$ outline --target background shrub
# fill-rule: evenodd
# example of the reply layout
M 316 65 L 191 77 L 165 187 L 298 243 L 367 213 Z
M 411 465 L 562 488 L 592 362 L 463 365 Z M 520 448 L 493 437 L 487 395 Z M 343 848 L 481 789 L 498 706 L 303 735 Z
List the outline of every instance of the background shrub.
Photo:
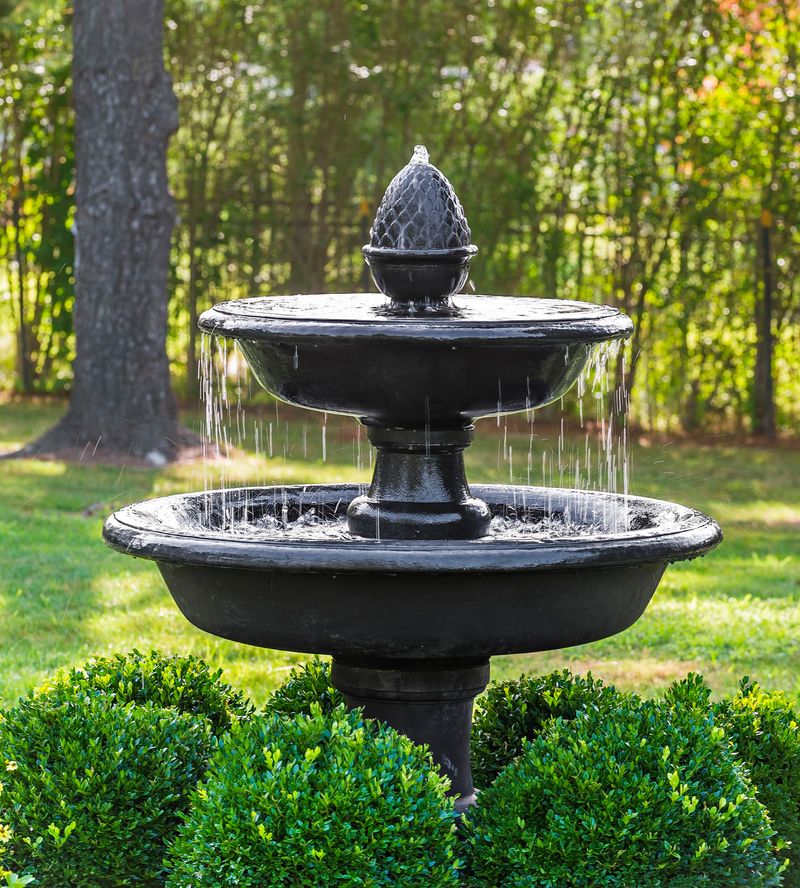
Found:
M 171 871 L 167 884 L 171 888 L 239 886 L 243 888 L 316 888 L 333 885 L 411 888 L 415 886 L 449 886 L 457 884 L 456 838 L 451 800 L 446 797 L 447 781 L 435 770 L 426 751 L 384 725 L 364 726 L 359 713 L 339 708 L 325 715 L 317 705 L 310 715 L 256 717 L 222 737 L 206 778 L 194 796 L 192 808 L 170 853 Z
M 315 658 L 310 661 L 293 669 L 288 678 L 268 699 L 264 708 L 265 714 L 283 714 L 291 717 L 300 714 L 310 714 L 314 706 L 319 706 L 323 713 L 329 713 L 345 703 L 344 696 L 331 685 L 331 666 L 330 661 Z
M 8 848 L 10 869 L 36 876 L 36 888 L 85 888 L 162 885 L 164 848 L 178 824 L 178 816 L 205 767 L 212 743 L 206 719 L 148 705 L 109 705 L 107 700 L 90 697 L 53 703 L 46 697 L 25 699 L 0 717 L 0 762 L 5 769 L 0 800 L 0 821 L 12 829 Z
M 589 673 L 584 677 L 563 669 L 544 676 L 524 676 L 492 686 L 479 700 L 472 730 L 471 748 L 473 773 L 478 788 L 490 785 L 501 771 L 523 752 L 526 742 L 536 738 L 549 720 L 556 717 L 571 719 L 580 711 L 588 707 L 606 708 L 615 706 L 625 696 L 612 686 L 606 686 Z
M 780 867 L 773 853 L 773 831 L 764 808 L 756 799 L 745 771 L 736 761 L 722 729 L 693 709 L 674 709 L 664 702 L 619 700 L 612 717 L 593 707 L 577 715 L 573 722 L 557 719 L 481 794 L 481 803 L 467 821 L 469 857 L 476 885 L 488 887 L 555 886 L 621 888 L 696 888 L 703 885 L 760 888 L 781 884 Z
M 150 703 L 159 708 L 172 708 L 185 713 L 201 715 L 209 720 L 215 734 L 228 729 L 233 721 L 246 717 L 253 709 L 242 693 L 220 680 L 221 670 L 212 671 L 202 659 L 192 656 L 164 655 L 154 650 L 147 655 L 134 650 L 128 653 L 90 659 L 85 665 L 57 675 L 34 692 L 38 696 L 45 696 L 53 702 L 100 696 L 113 703 Z

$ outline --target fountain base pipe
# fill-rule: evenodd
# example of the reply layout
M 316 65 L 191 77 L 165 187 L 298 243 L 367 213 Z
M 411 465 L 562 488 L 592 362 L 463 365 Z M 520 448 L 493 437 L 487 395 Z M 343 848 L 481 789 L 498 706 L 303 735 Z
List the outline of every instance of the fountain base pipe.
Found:
M 470 760 L 470 734 L 474 698 L 485 689 L 489 679 L 489 660 L 454 661 L 408 660 L 354 660 L 335 658 L 332 667 L 332 683 L 345 697 L 349 707 L 363 707 L 366 716 L 385 722 L 417 743 L 429 745 L 434 760 L 451 782 L 450 794 L 456 796 L 456 809 L 459 813 L 476 802 Z
M 480 538 L 487 533 L 491 519 L 490 511 L 483 501 L 471 496 L 465 473 L 463 453 L 474 437 L 474 427 L 446 430 L 390 429 L 368 426 L 369 441 L 377 448 L 375 469 L 368 493 L 353 500 L 346 512 L 349 532 L 366 538 L 394 540 L 417 539 L 439 540 Z

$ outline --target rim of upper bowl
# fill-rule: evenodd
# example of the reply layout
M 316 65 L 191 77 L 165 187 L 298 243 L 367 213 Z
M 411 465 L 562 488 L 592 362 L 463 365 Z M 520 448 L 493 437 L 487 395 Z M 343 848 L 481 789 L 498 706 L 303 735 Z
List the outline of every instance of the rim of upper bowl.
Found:
M 453 342 L 496 347 L 503 341 L 515 346 L 524 341 L 544 344 L 599 343 L 631 336 L 633 322 L 617 308 L 593 303 L 537 297 L 458 295 L 451 298 L 456 312 L 439 315 L 423 314 L 398 316 L 386 310 L 393 305 L 389 297 L 378 293 L 350 293 L 346 294 L 307 294 L 288 296 L 253 297 L 219 303 L 199 316 L 198 327 L 206 333 L 256 341 L 279 337 L 298 340 L 323 336 L 328 341 L 340 338 L 345 346 L 350 337 L 369 337 L 376 342 L 387 340 L 431 340 L 441 344 Z M 542 308 L 551 310 L 543 317 Z

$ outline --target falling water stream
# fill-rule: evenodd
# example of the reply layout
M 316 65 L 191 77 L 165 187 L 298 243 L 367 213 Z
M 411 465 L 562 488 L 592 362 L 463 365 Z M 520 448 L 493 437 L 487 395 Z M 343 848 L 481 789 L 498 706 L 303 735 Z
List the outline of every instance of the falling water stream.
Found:
M 615 384 L 616 369 L 620 367 L 624 381 L 625 356 L 618 341 L 597 345 L 574 390 L 575 403 L 570 411 L 562 398 L 557 437 L 548 423 L 547 434 L 536 434 L 536 411 L 529 408 L 524 413 L 528 441 L 520 447 L 519 421 L 507 414 L 497 416 L 493 424 L 497 429 L 497 479 L 500 483 L 535 485 L 552 489 L 557 498 L 560 487 L 622 495 L 608 500 L 601 517 L 572 516 L 550 509 L 528 515 L 523 501 L 513 517 L 495 515 L 488 536 L 493 539 L 546 540 L 616 534 L 629 530 L 628 494 L 630 469 L 627 406 L 624 385 Z M 281 417 L 281 403 L 247 410 L 253 391 L 250 370 L 236 342 L 203 334 L 201 341 L 199 375 L 204 414 L 202 473 L 203 489 L 207 498 L 216 490 L 222 513 L 211 526 L 195 528 L 200 532 L 223 533 L 249 539 L 356 539 L 348 533 L 343 515 L 323 516 L 312 508 L 290 522 L 287 508 L 252 518 L 240 491 L 235 495 L 236 509 L 228 504 L 227 491 L 239 485 L 234 457 L 248 451 L 254 458 L 248 466 L 249 483 L 281 487 L 280 470 L 292 457 L 325 462 L 340 455 L 338 436 L 332 449 L 327 412 L 319 425 L 303 422 L 299 443 L 290 441 L 290 421 Z M 372 468 L 373 453 L 360 424 L 353 418 L 352 465 L 360 471 Z M 498 379 L 498 398 L 502 398 L 502 382 Z

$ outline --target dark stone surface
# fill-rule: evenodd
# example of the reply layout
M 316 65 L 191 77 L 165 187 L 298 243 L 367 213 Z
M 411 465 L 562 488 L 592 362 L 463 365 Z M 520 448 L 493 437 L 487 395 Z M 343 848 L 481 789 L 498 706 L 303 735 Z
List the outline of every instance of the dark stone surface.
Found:
M 366 245 L 362 250 L 374 281 L 379 290 L 397 304 L 408 303 L 423 303 L 436 308 L 463 289 L 468 279 L 470 261 L 478 247 L 470 246 L 444 251 L 407 251 L 384 249 Z
M 370 443 L 377 447 L 374 475 L 368 493 L 353 500 L 347 510 L 348 529 L 353 533 L 373 539 L 475 539 L 486 535 L 491 518 L 490 510 L 483 501 L 471 495 L 466 478 L 462 451 L 472 440 L 474 430 L 471 426 L 459 433 L 452 431 L 441 432 L 437 431 L 370 428 L 368 432 Z
M 409 163 L 400 170 L 390 182 L 379 206 L 370 233 L 370 247 L 398 251 L 447 251 L 470 246 L 471 234 L 463 208 L 450 182 L 439 169 L 430 163 L 427 150 L 418 144 Z
M 722 535 L 715 522 L 698 512 L 658 501 L 629 496 L 632 530 L 546 541 L 486 537 L 475 541 L 378 541 L 357 539 L 268 541 L 237 538 L 224 530 L 201 529 L 203 509 L 218 513 L 220 494 L 189 494 L 148 501 L 119 511 L 107 520 L 103 535 L 109 544 L 128 554 L 155 560 L 181 610 L 192 623 L 213 634 L 257 646 L 346 657 L 421 659 L 484 658 L 499 654 L 555 649 L 597 640 L 628 628 L 643 612 L 668 562 L 702 555 L 718 543 Z M 519 514 L 524 500 L 526 514 L 570 514 L 590 523 L 611 521 L 625 499 L 621 496 L 518 487 L 475 486 L 475 493 L 497 514 Z M 312 507 L 327 515 L 342 515 L 359 491 L 355 484 L 225 491 L 229 515 L 240 505 L 250 515 L 279 511 L 287 504 L 292 516 Z

